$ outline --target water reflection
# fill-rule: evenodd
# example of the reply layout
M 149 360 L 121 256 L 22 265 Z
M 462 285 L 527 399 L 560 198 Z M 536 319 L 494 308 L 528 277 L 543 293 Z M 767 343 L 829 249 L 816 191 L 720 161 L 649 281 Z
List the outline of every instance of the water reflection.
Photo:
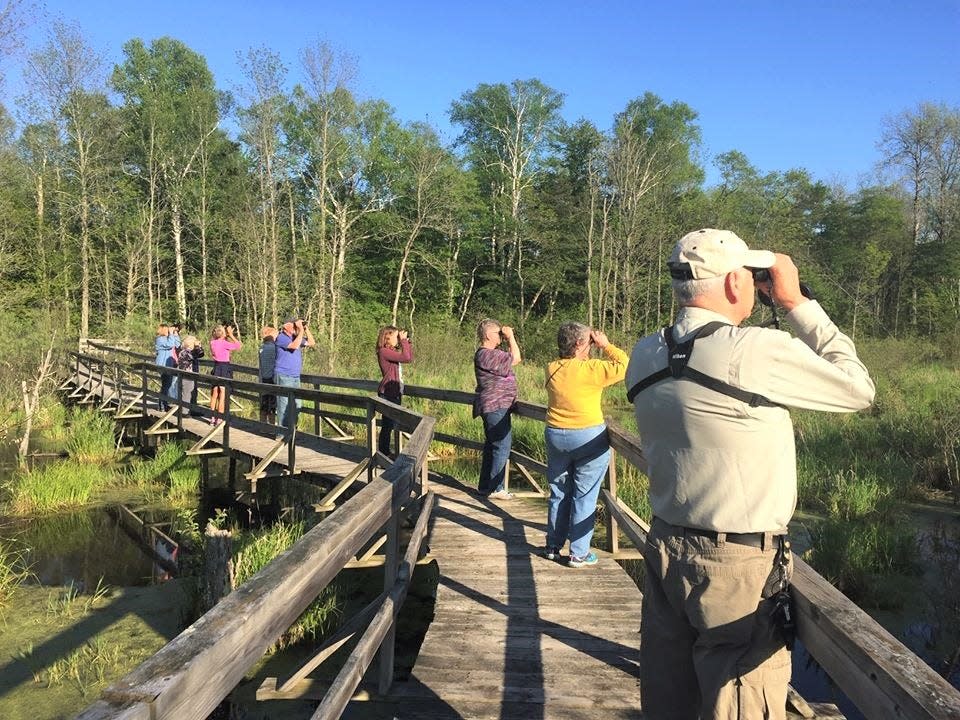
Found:
M 24 519 L 7 519 L 0 523 L 0 537 L 14 540 L 18 549 L 22 551 L 32 574 L 32 581 L 47 586 L 72 585 L 82 591 L 93 591 L 101 580 L 105 584 L 117 587 L 141 586 L 153 584 L 163 572 L 103 508 L 72 513 Z

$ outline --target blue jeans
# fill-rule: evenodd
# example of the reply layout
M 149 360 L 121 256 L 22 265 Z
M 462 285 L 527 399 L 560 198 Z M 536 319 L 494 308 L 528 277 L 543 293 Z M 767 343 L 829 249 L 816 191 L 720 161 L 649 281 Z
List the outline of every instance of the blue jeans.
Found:
M 288 396 L 283 393 L 278 393 L 276 398 L 277 416 L 276 414 L 277 422 L 280 426 L 285 428 L 296 427 L 298 417 L 298 413 L 301 403 L 299 398 L 295 399 L 291 409 Z M 299 376 L 292 376 L 279 374 L 275 374 L 274 381 L 277 386 L 286 387 L 299 388 L 301 385 Z M 292 417 L 288 418 L 288 408 Z
M 596 515 L 596 505 L 603 477 L 609 465 L 610 452 L 605 423 L 591 427 L 575 429 L 546 428 L 545 435 L 547 454 L 547 475 L 550 487 L 548 510 L 546 546 L 560 549 L 569 538 L 571 556 L 582 557 L 589 553 Z
M 481 414 L 485 436 L 478 486 L 478 492 L 482 495 L 488 495 L 505 489 L 506 468 L 512 446 L 512 434 L 511 413 L 509 408 L 505 408 Z

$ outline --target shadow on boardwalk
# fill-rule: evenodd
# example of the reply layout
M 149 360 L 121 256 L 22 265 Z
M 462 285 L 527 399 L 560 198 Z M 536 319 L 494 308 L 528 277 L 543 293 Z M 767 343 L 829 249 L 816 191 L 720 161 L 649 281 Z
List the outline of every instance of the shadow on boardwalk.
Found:
M 541 503 L 513 500 L 498 505 L 476 497 L 472 490 L 447 477 L 431 487 L 441 496 L 428 542 L 440 572 L 435 614 L 408 682 L 396 684 L 392 695 L 398 699 L 397 718 L 523 718 L 528 720 L 641 717 L 638 681 L 639 655 L 640 590 L 614 560 L 604 557 L 597 566 L 575 570 L 541 557 L 545 511 Z

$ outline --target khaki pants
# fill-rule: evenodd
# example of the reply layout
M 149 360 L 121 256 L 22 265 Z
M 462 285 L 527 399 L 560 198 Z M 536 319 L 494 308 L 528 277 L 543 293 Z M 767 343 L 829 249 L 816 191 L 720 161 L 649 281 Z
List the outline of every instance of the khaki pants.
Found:
M 683 531 L 655 518 L 644 552 L 646 571 L 642 611 L 641 642 L 641 701 L 645 719 L 654 720 L 785 720 L 786 689 L 791 676 L 791 658 L 770 618 L 772 603 L 767 599 L 777 592 L 780 573 L 777 563 L 777 548 L 762 549 L 692 535 L 684 536 Z

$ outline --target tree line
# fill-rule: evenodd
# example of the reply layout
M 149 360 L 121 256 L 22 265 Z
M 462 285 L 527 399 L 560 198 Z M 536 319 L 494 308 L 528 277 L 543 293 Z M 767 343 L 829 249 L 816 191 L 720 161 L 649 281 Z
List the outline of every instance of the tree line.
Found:
M 681 101 L 668 102 L 650 92 L 628 101 L 606 128 L 562 119 L 564 94 L 536 79 L 478 85 L 450 102 L 450 122 L 460 135 L 448 145 L 428 123 L 402 121 L 383 99 L 358 97 L 354 59 L 323 42 L 303 49 L 297 59 L 301 81 L 290 88 L 286 60 L 264 47 L 238 54 L 244 81 L 233 93 L 219 90 L 204 57 L 172 37 L 126 42 L 122 61 L 109 69 L 75 26 L 55 21 L 42 46 L 22 55 L 26 92 L 11 109 L 0 106 L 0 302 L 4 312 L 38 308 L 57 323 L 85 336 L 119 320 L 185 320 L 204 328 L 225 317 L 259 327 L 296 310 L 334 350 L 344 326 L 360 313 L 411 326 L 436 317 L 463 324 L 491 311 L 520 325 L 576 317 L 614 332 L 640 334 L 665 324 L 674 309 L 663 263 L 677 237 L 704 225 L 732 229 L 753 246 L 789 252 L 833 316 L 852 332 L 901 336 L 959 327 L 960 305 L 960 109 L 930 102 L 884 119 L 877 181 L 852 191 L 816 180 L 802 168 L 762 173 L 736 149 L 705 159 L 696 110 Z M 719 184 L 705 187 L 706 161 L 719 168 Z

